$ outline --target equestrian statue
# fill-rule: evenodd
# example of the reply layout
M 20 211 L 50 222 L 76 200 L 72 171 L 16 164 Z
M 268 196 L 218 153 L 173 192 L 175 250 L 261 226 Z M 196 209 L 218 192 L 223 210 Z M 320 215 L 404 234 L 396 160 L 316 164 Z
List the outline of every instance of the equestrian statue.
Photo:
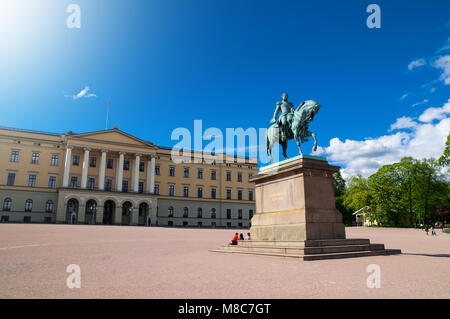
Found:
M 315 116 L 321 107 L 315 100 L 309 100 L 302 102 L 295 110 L 292 103 L 288 101 L 288 94 L 284 93 L 282 95 L 282 101 L 277 101 L 275 111 L 273 117 L 270 122 L 271 125 L 266 132 L 267 148 L 267 152 L 270 156 L 271 163 L 273 163 L 272 156 L 272 148 L 276 141 L 282 146 L 283 155 L 286 159 L 288 158 L 286 153 L 288 140 L 295 139 L 299 150 L 299 154 L 303 155 L 300 144 L 308 141 L 308 137 L 313 137 L 314 141 L 314 145 L 313 150 L 316 151 L 317 145 L 316 134 L 308 131 L 308 123 L 312 122 Z M 277 116 L 280 111 L 281 113 L 277 121 Z

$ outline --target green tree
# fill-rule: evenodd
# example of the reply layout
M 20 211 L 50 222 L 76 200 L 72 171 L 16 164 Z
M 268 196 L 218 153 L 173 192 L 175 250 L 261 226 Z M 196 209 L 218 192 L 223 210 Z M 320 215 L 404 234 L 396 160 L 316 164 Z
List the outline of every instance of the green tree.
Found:
M 371 196 L 368 184 L 366 179 L 360 174 L 351 177 L 349 182 L 348 187 L 345 192 L 343 205 L 349 209 L 355 211 L 365 206 L 370 206 Z
M 450 163 L 450 132 L 447 137 L 447 138 L 444 151 L 442 156 L 439 159 L 439 165 L 444 166 L 448 166 Z
M 417 187 L 416 187 L 413 195 L 416 201 L 415 205 L 421 221 L 425 223 L 429 223 L 434 221 L 437 219 L 436 212 L 439 206 L 441 206 L 448 200 L 449 190 L 449 184 L 445 177 L 440 172 L 440 167 L 438 163 L 435 159 L 426 159 L 417 162 L 417 175 L 416 179 Z
M 388 225 L 399 226 L 404 223 L 405 212 L 407 212 L 404 196 L 407 192 L 407 184 L 404 178 L 404 172 L 399 162 L 391 165 L 385 165 L 382 167 L 374 174 L 369 177 L 368 182 L 373 200 L 372 201 L 372 209 L 371 216 L 377 220 L 381 225 Z
M 346 183 L 341 174 L 339 170 L 338 172 L 334 173 L 333 176 L 333 183 L 335 195 L 336 198 L 345 194 Z

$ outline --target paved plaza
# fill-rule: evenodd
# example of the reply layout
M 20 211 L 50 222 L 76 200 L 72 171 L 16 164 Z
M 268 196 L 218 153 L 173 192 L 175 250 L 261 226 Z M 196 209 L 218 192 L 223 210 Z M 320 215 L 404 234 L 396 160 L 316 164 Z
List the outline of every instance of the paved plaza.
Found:
M 212 253 L 207 250 L 216 248 L 230 240 L 236 230 L 166 228 L 160 227 L 57 225 L 27 224 L 0 224 L 0 298 L 245 298 L 450 298 L 450 235 L 437 230 L 437 236 L 426 236 L 424 231 L 412 229 L 378 228 L 346 228 L 347 238 L 369 238 L 372 243 L 384 243 L 387 248 L 397 248 L 402 250 L 403 255 L 366 257 L 335 260 L 305 261 L 284 258 Z M 78 264 L 81 269 L 81 288 L 67 289 L 66 280 L 69 275 L 65 270 L 69 264 Z M 366 267 L 371 264 L 378 264 L 381 270 L 381 288 L 368 288 L 366 282 L 369 274 Z

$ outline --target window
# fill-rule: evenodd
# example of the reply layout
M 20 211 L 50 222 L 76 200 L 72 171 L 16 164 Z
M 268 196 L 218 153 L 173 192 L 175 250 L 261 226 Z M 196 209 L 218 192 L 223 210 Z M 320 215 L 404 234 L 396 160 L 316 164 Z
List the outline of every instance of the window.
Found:
M 185 197 L 189 197 L 189 186 L 183 186 L 183 196 Z
M 203 179 L 203 169 L 198 169 L 198 179 Z
M 95 177 L 88 177 L 87 188 L 91 190 L 94 190 L 95 188 Z
M 231 181 L 231 171 L 226 171 L 226 181 Z
M 242 200 L 242 190 L 238 190 L 237 196 L 238 194 L 237 198 L 238 196 L 238 200 Z
M 55 154 L 51 155 L 51 161 L 50 165 L 53 166 L 58 166 L 59 156 Z
M 249 219 L 251 219 L 252 218 L 254 213 L 253 214 L 253 210 L 249 210 Z
M 40 153 L 38 152 L 32 152 L 31 163 L 34 164 L 39 164 Z
M 188 209 L 189 208 L 185 207 L 183 209 L 183 216 L 184 218 L 188 218 Z
M 123 180 L 122 183 L 122 192 L 128 192 L 128 187 L 129 185 L 128 180 Z
M 54 212 L 53 211 L 53 201 L 49 200 L 46 202 L 45 211 L 45 212 L 50 213 Z
M 198 222 L 198 227 L 202 227 L 203 223 L 202 222 Z
M 214 208 L 212 208 L 211 213 L 211 217 L 212 219 L 216 219 L 216 209 Z
M 15 181 L 16 173 L 9 172 L 8 174 L 7 181 L 7 185 L 9 186 L 13 186 L 15 185 Z
M 33 201 L 31 199 L 27 199 L 29 200 L 26 200 L 25 205 L 25 211 L 27 212 L 31 212 L 32 210 L 33 205 Z
M 175 176 L 175 167 L 174 166 L 170 166 L 169 169 L 169 176 Z
M 154 194 L 159 195 L 160 189 L 160 187 L 158 183 L 155 183 L 154 188 Z
M 216 180 L 216 170 L 211 170 L 211 180 Z
M 184 177 L 189 177 L 189 167 L 184 167 Z M 173 176 L 172 174 L 171 176 Z
M 106 180 L 105 178 L 105 191 L 112 191 L 112 180 L 111 178 L 107 178 Z
M 241 219 L 242 219 L 242 214 L 243 216 L 242 212 L 242 209 L 238 209 L 238 218 Z
M 197 196 L 198 194 L 198 198 L 202 198 L 203 196 L 203 188 L 202 187 L 198 187 L 197 191 L 198 190 L 197 194 L 198 192 Z
M 248 199 L 251 201 L 253 201 L 253 190 L 249 190 L 248 193 Z
M 74 176 L 72 176 L 71 179 L 70 184 L 70 188 L 77 188 L 78 186 L 78 177 Z
M 238 182 L 242 182 L 242 174 L 243 173 L 239 172 L 237 174 L 237 180 Z
M 184 221 L 183 224 L 183 226 L 188 226 L 188 222 L 186 221 Z
M 227 219 L 231 219 L 231 209 L 227 209 Z
M 123 169 L 124 170 L 128 171 L 130 166 L 130 164 L 129 160 L 124 160 Z
M 143 193 L 144 191 L 144 183 L 143 181 L 139 181 L 138 190 L 139 193 Z
M 197 213 L 197 218 L 202 218 L 202 208 L 198 208 Z
M 10 157 L 10 161 L 13 162 L 19 162 L 19 151 L 15 150 L 11 151 Z
M 140 172 L 144 172 L 145 170 L 145 163 L 141 161 L 139 163 L 139 170 Z
M 36 182 L 37 176 L 38 175 L 32 174 L 29 175 L 28 183 L 28 187 L 34 187 L 36 186 Z
M 231 200 L 232 198 L 231 193 L 231 189 L 227 189 L 226 192 L 226 198 L 227 200 Z
M 89 166 L 92 167 L 96 167 L 97 157 L 93 157 L 95 156 L 89 158 Z
M 168 217 L 173 217 L 174 210 L 173 207 L 170 206 L 168 209 Z
M 160 175 L 160 166 L 159 165 L 155 165 L 155 175 Z
M 107 161 L 107 169 L 113 169 L 113 167 L 114 159 L 110 158 L 108 158 Z
M 56 176 L 52 175 L 49 176 L 48 184 L 48 188 L 56 188 Z
M 211 197 L 212 199 L 216 199 L 216 188 L 211 188 Z
M 231 228 L 232 226 L 231 222 L 228 222 L 227 225 L 227 227 Z
M 79 166 L 80 164 L 80 155 L 73 155 L 72 158 L 72 165 L 75 166 Z
M 168 186 L 168 195 L 170 196 L 174 196 L 174 192 L 175 188 L 174 190 L 174 186 L 175 185 L 171 184 Z
M 10 198 L 6 198 L 4 201 L 3 206 L 3 211 L 10 211 L 11 209 L 12 204 L 12 200 Z
M 250 178 L 254 175 L 250 173 L 248 175 L 248 179 L 250 182 Z

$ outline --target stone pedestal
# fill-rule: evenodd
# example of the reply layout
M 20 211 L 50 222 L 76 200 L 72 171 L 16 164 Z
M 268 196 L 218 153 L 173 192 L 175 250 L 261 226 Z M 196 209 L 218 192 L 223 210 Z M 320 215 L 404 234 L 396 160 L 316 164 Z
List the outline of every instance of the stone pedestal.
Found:
M 340 167 L 329 165 L 325 158 L 310 156 L 299 156 L 261 168 L 258 174 L 250 179 L 255 183 L 256 207 L 256 212 L 251 221 L 252 225 L 250 230 L 252 241 L 238 241 L 238 245 L 224 245 L 218 249 L 209 250 L 213 252 L 247 254 L 294 258 L 305 260 L 312 260 L 400 254 L 400 249 L 385 249 L 384 244 L 373 244 L 367 239 L 345 239 L 345 230 L 341 214 L 335 207 L 335 200 L 332 174 L 339 170 Z
M 332 176 L 340 167 L 329 165 L 325 158 L 309 156 L 298 156 L 288 160 L 261 168 L 259 173 L 250 180 L 255 183 L 256 205 L 256 213 L 251 221 L 252 225 L 250 231 L 253 240 L 264 240 L 297 241 L 328 239 L 345 239 L 345 230 L 341 213 L 336 209 Z

